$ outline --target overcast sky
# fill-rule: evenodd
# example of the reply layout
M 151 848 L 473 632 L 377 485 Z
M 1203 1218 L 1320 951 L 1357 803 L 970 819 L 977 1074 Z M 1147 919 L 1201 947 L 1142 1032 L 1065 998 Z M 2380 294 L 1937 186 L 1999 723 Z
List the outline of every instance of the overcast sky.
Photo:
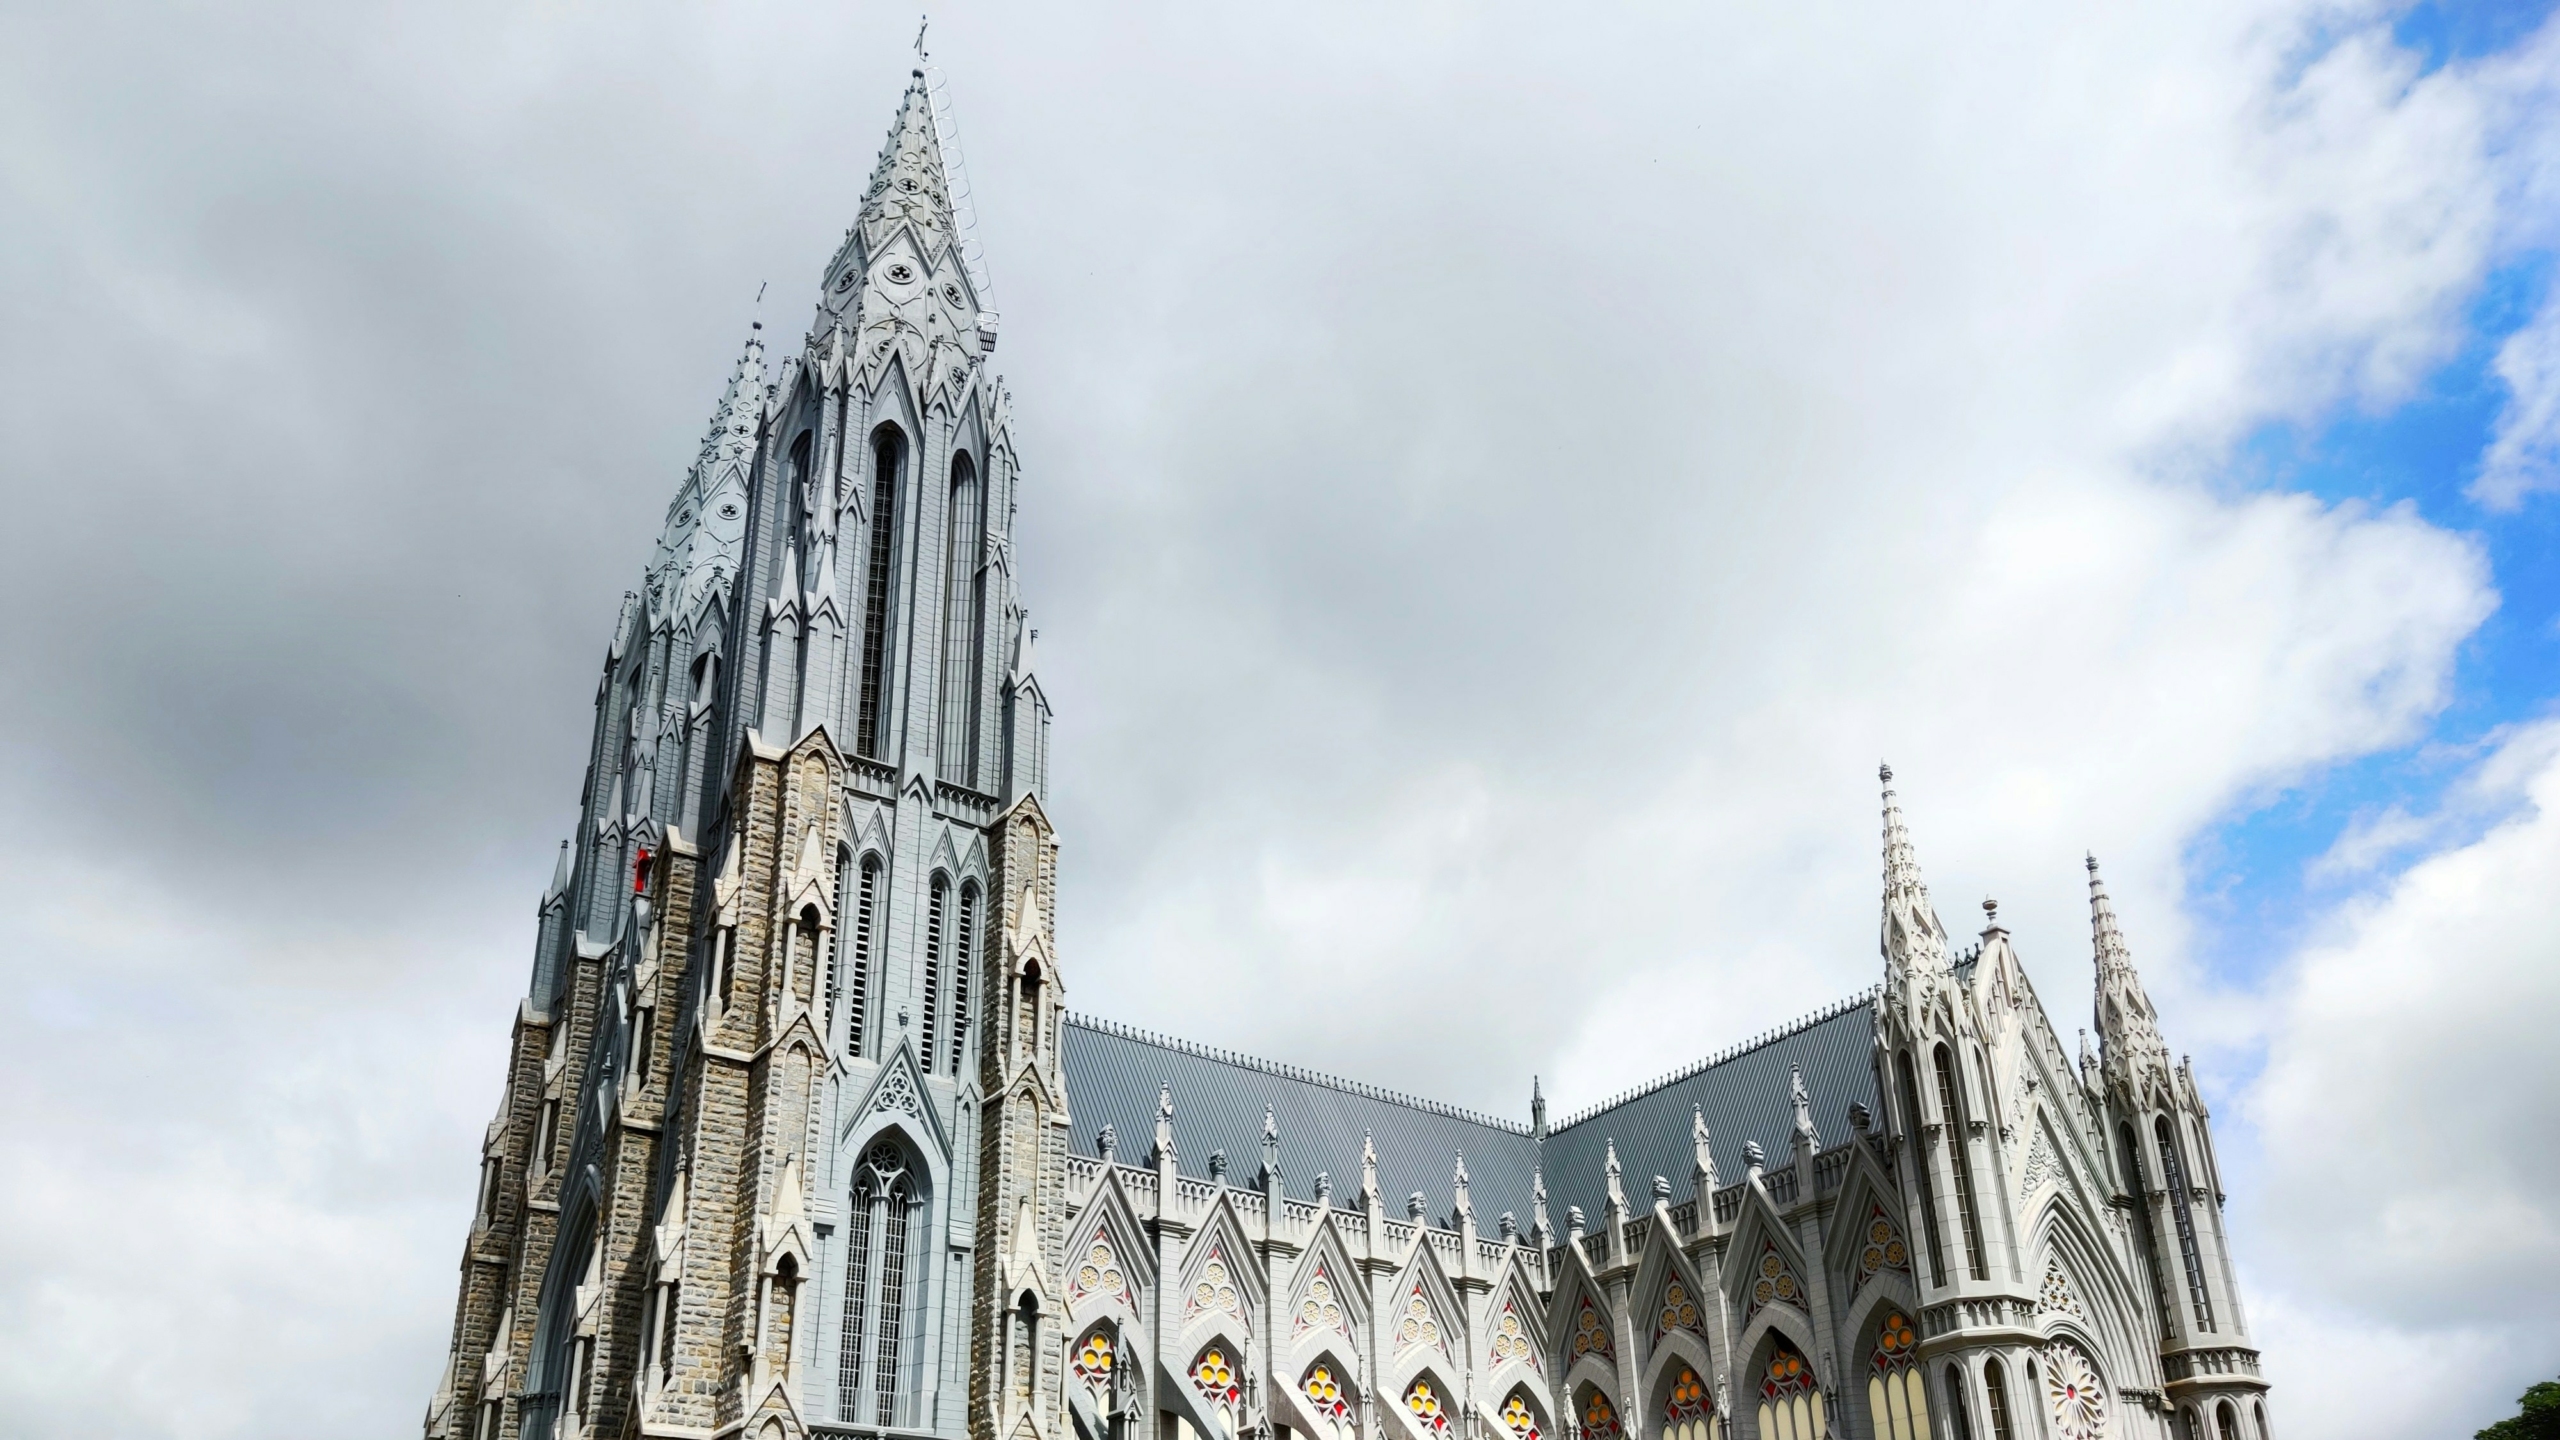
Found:
M 1994 894 L 2058 1026 L 2086 1024 L 2090 964 L 2081 853 L 2097 850 L 2174 1047 L 2194 1052 L 2215 1108 L 2247 1301 L 2286 1430 L 2338 1439 L 2471 1432 L 2560 1366 L 2560 717 L 2560 33 L 2541 4 L 1765 5 L 971 7 L 936 19 L 993 280 L 1025 469 L 1018 552 L 1053 702 L 1065 981 L 1079 1009 L 1511 1114 L 1536 1075 L 1571 1110 L 1876 979 L 1876 762 L 1890 758 L 1941 914 L 1962 935 Z M 0 13 L 0 961 L 0 1427 L 25 1437 L 324 1437 L 405 1433 L 434 1387 L 486 1124 L 544 884 L 577 800 L 596 663 L 752 317 L 794 342 L 898 100 L 916 17 L 909 6 L 7 4 Z

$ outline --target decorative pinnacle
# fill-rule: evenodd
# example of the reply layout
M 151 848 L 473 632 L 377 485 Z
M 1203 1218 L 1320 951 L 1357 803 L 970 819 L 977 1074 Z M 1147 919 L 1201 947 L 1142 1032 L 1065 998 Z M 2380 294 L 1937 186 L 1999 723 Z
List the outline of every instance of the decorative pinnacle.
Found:
M 1897 799 L 1889 764 L 1878 769 L 1882 784 L 1884 893 L 1879 945 L 1891 971 L 1901 966 L 1922 973 L 1942 973 L 1950 968 L 1943 928 L 1935 914 Z

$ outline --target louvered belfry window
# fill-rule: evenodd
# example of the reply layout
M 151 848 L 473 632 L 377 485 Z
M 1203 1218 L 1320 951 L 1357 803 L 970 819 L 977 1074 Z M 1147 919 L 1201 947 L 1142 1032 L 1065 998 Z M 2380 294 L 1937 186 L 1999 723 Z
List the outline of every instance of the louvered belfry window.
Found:
M 923 985 L 920 1063 L 925 1072 L 932 1073 L 936 1064 L 939 1014 L 942 1002 L 943 934 L 948 888 L 947 878 L 936 874 L 929 889 L 923 962 Z
M 897 517 L 895 502 L 903 450 L 898 431 L 885 425 L 875 433 L 867 557 L 856 741 L 857 753 L 869 758 L 880 759 L 883 733 L 883 680 L 891 620 L 889 615 Z
M 942 701 L 938 740 L 941 775 L 973 787 L 977 786 L 979 656 L 982 652 L 984 597 L 984 488 L 970 457 L 965 452 L 953 457 L 948 508 Z
M 976 962 L 975 948 L 979 891 L 975 882 L 962 886 L 957 914 L 953 961 L 953 997 L 950 1042 L 950 1073 L 956 1077 L 961 1073 L 967 1044 L 971 981 Z

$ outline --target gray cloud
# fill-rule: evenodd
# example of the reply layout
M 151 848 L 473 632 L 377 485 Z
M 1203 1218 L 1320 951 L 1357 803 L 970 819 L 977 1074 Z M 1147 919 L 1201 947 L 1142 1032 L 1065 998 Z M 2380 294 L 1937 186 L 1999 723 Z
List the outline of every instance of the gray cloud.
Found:
M 2184 847 L 2242 797 L 2420 733 L 2493 591 L 2476 548 L 2416 520 L 2225 487 L 2220 447 L 2263 418 L 2392 397 L 2445 348 L 2512 218 L 2491 141 L 2516 82 L 2454 69 L 2423 79 L 2361 29 L 2295 76 L 2296 10 L 2218 3 L 2099 18 L 1651 14 L 1444 6 L 1382 14 L 972 9 L 936 20 L 977 192 L 1027 463 L 1021 555 L 1058 722 L 1067 978 L 1080 1007 L 1515 1112 L 1534 1069 L 1567 1107 L 1867 982 L 1873 970 L 1874 761 L 1890 752 L 1952 923 L 1993 889 L 2064 1024 L 2085 992 L 2078 847 L 2099 846 L 2178 1040 L 2243 1065 L 2266 1014 L 2185 962 Z M 551 851 L 576 801 L 593 667 L 751 315 L 788 343 L 867 172 L 906 66 L 907 11 L 95 6 L 13 14 L 0 51 L 0 407 L 14 535 L 0 635 L 0 913 L 12 994 L 0 1081 L 32 1102 L 0 1127 L 1 1229 L 0 1385 L 31 1434 L 341 1434 L 409 1423 L 439 1359 L 477 1144 Z

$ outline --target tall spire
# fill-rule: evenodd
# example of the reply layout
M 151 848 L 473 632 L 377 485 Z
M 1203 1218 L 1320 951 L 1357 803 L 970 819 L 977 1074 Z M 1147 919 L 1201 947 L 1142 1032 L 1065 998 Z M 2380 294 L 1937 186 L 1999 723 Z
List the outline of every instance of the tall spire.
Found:
M 2092 853 L 2086 858 L 2092 920 L 2097 1016 L 2104 1074 L 2131 1083 L 2148 1074 L 2168 1074 L 2168 1052 L 2158 1030 L 2156 1014 L 2141 983 L 2100 874 L 2099 863 Z
M 764 345 L 759 321 L 751 329 L 707 429 L 698 454 L 668 508 L 666 525 L 648 566 L 646 586 L 652 622 L 664 616 L 683 621 L 697 614 L 704 600 L 737 572 L 746 520 L 745 490 L 766 396 Z
M 1936 915 L 1892 786 L 1893 772 L 1888 764 L 1878 770 L 1882 785 L 1884 885 L 1880 946 L 1890 970 L 1922 974 L 1942 973 L 1950 968 L 1945 932 Z

